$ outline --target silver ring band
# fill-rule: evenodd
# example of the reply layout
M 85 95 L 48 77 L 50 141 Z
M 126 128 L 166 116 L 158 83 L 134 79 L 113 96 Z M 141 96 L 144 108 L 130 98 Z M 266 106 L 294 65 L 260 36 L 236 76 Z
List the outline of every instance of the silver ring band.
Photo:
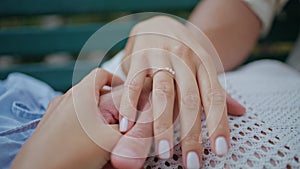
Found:
M 172 68 L 168 67 L 163 67 L 165 68 L 151 68 L 149 72 L 148 77 L 153 78 L 155 74 L 161 71 L 164 71 L 168 73 L 168 75 L 172 77 L 173 78 L 175 78 L 175 72 Z

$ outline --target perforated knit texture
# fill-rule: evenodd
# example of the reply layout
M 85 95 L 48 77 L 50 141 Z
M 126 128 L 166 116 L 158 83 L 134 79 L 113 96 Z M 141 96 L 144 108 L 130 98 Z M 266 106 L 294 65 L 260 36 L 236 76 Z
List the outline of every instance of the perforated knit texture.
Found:
M 231 95 L 246 107 L 247 111 L 245 115 L 241 117 L 235 117 L 229 116 L 229 121 L 231 129 L 231 148 L 227 156 L 219 157 L 212 153 L 209 143 L 205 121 L 203 121 L 203 141 L 204 143 L 202 168 L 296 168 L 300 168 L 300 73 L 290 68 L 285 64 L 274 61 L 260 61 L 248 65 L 237 71 L 226 74 L 227 90 Z M 156 157 L 149 157 L 145 164 L 145 168 L 150 169 L 179 168 L 183 168 L 181 150 L 178 144 L 174 149 L 174 154 L 172 158 L 167 160 L 161 160 Z M 180 134 L 178 125 L 176 126 L 175 139 L 179 139 Z

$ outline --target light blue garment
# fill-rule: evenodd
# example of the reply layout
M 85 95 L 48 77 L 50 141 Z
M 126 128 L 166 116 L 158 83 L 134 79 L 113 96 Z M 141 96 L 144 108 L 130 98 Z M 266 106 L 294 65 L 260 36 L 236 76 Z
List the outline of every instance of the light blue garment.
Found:
M 44 83 L 29 76 L 23 74 L 17 73 L 11 73 L 6 80 L 0 82 L 0 168 L 3 169 L 9 168 L 10 164 L 21 147 L 24 143 L 29 137 L 32 133 L 45 112 L 49 102 L 54 98 L 62 94 L 54 91 L 51 87 Z

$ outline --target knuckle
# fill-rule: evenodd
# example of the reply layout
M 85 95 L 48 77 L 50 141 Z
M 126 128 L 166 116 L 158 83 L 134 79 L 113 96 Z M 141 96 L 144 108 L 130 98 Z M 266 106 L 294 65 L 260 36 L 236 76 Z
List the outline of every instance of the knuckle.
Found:
M 202 143 L 202 139 L 200 134 L 192 133 L 194 134 L 190 134 L 185 137 L 183 141 L 184 146 L 195 146 L 195 145 L 200 143 L 201 145 Z
M 145 130 L 141 127 L 136 127 L 131 133 L 130 135 L 135 138 L 145 138 L 146 137 Z
M 154 131 L 155 135 L 160 134 L 168 130 L 168 128 L 170 128 L 172 124 L 169 124 L 165 122 L 161 122 L 159 123 L 154 125 Z
M 153 17 L 147 21 L 151 21 L 157 23 L 169 23 L 176 24 L 176 26 L 179 22 L 171 17 L 160 15 L 161 16 L 157 16 Z
M 140 22 L 135 25 L 132 29 L 131 33 L 135 33 L 140 31 L 146 28 L 152 27 L 150 25 L 156 24 L 167 23 L 165 22 L 176 24 L 178 25 L 180 23 L 178 22 L 174 19 L 170 17 L 166 16 L 155 16 L 151 18 Z
M 141 82 L 135 79 L 133 79 L 131 80 L 124 84 L 126 85 L 123 86 L 127 87 L 128 91 L 131 93 L 139 92 L 141 88 L 142 84 Z
M 128 102 L 130 103 L 122 104 L 120 106 L 120 114 L 127 117 L 129 121 L 130 119 L 130 121 L 134 121 L 136 120 L 131 117 L 135 117 L 135 114 L 134 113 L 138 110 L 131 104 L 133 103 Z
M 184 61 L 189 61 L 194 60 L 195 56 L 194 58 L 195 55 L 193 51 L 191 51 L 193 50 L 187 47 L 184 47 L 184 49 L 182 49 L 182 52 L 180 56 Z
M 226 92 L 222 89 L 211 89 L 207 91 L 206 96 L 207 97 L 205 97 L 210 104 L 215 105 L 221 105 L 225 104 L 226 100 Z
M 211 61 L 209 61 L 210 59 L 208 55 L 207 56 L 205 52 L 197 52 L 193 54 L 196 56 L 196 57 L 198 61 L 197 64 L 198 62 L 198 67 L 203 68 L 201 69 L 206 70 L 206 68 L 207 64 Z
M 95 68 L 91 71 L 96 74 L 97 73 L 103 70 L 100 68 Z
M 102 77 L 103 75 L 103 79 L 106 75 L 107 77 L 107 75 L 103 69 L 99 68 L 95 68 L 91 71 L 90 76 L 94 78 L 95 76 L 96 78 L 96 76 L 101 74 Z
M 138 51 L 138 52 L 133 54 L 133 58 L 135 59 L 139 59 L 139 61 L 140 61 L 149 55 L 149 51 L 147 50 L 143 50 L 146 48 L 142 48 L 144 49 Z
M 164 79 L 160 80 L 159 80 L 155 83 L 153 92 L 155 93 L 153 94 L 160 96 L 162 95 L 170 97 L 174 95 L 174 92 L 173 85 L 169 83 L 169 82 Z
M 199 94 L 192 93 L 188 93 L 188 94 L 182 96 L 182 102 L 183 106 L 189 109 L 193 109 L 201 107 L 200 106 L 200 98 Z
M 160 15 L 160 16 L 156 16 L 151 19 L 155 20 L 159 20 L 163 21 L 168 20 L 171 18 L 166 16 Z
M 134 25 L 132 29 L 131 30 L 130 34 L 133 35 L 138 34 L 136 33 L 140 33 L 144 31 L 145 31 L 146 28 L 148 28 L 147 24 L 149 23 L 147 22 L 151 20 L 149 19 L 150 20 L 145 20 L 138 23 Z
M 187 46 L 183 44 L 178 44 L 180 45 L 175 46 L 173 50 L 177 53 L 178 53 L 181 58 L 186 57 L 190 58 L 190 50 L 191 52 L 190 48 L 187 47 Z

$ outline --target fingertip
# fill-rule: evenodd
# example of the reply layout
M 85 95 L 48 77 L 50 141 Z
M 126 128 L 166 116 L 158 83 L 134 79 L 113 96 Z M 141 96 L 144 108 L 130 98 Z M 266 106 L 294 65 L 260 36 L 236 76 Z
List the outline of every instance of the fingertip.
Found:
M 126 133 L 132 129 L 135 123 L 135 122 L 130 121 L 127 117 L 123 116 L 124 117 L 120 117 L 118 118 L 122 120 L 120 120 L 119 131 L 124 134 L 125 133 Z
M 191 152 L 188 152 L 185 159 L 186 159 L 185 161 L 185 165 L 187 169 L 199 169 L 201 166 L 202 161 L 200 160 L 202 159 L 198 158 L 202 156 L 199 156 L 198 152 L 194 151 L 189 151 Z
M 124 116 L 125 117 L 121 118 L 120 124 L 119 127 L 120 132 L 127 132 L 128 128 L 128 118 Z
M 212 149 L 214 153 L 215 155 L 216 153 L 216 155 L 221 157 L 225 155 L 229 152 L 230 146 L 230 139 L 228 137 L 222 136 L 217 136 L 217 137 L 213 139 L 215 140 L 211 140 L 212 145 Z
M 172 150 L 170 142 L 167 140 L 160 140 L 158 144 L 158 154 L 161 160 L 162 159 L 169 159 L 171 157 L 172 153 L 172 151 L 170 150 Z
M 118 155 L 112 154 L 111 157 L 111 161 L 112 165 L 116 168 L 129 169 L 138 169 L 143 167 L 145 160 L 144 158 L 131 158 L 119 156 Z
M 216 138 L 215 143 L 215 152 L 218 156 L 222 156 L 228 153 L 229 148 L 228 146 L 228 142 L 226 138 L 222 136 L 220 136 Z
M 241 104 L 234 99 L 229 96 L 228 96 L 226 100 L 227 104 L 227 109 L 229 114 L 231 115 L 240 116 L 245 114 L 246 110 L 246 108 Z
M 246 108 L 242 105 L 241 104 L 239 109 L 241 110 L 239 112 L 241 113 L 237 115 L 244 115 L 246 112 Z
M 230 128 L 225 112 L 223 114 L 225 115 L 222 119 L 218 124 L 217 128 L 214 128 L 214 130 L 209 129 L 210 137 L 210 141 L 213 152 L 218 156 L 222 156 L 226 155 L 229 151 L 230 147 Z M 212 125 L 210 122 L 208 125 Z

